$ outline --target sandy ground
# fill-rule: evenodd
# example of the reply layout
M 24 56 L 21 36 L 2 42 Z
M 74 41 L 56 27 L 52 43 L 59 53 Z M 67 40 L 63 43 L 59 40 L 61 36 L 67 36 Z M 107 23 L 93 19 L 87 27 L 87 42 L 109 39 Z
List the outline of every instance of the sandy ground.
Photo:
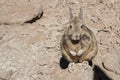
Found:
M 0 0 L 0 80 L 119 80 L 120 78 L 120 0 Z M 62 37 L 64 30 L 68 25 L 68 8 L 71 7 L 74 15 L 78 15 L 80 7 L 83 7 L 84 13 L 84 24 L 93 31 L 96 37 L 98 45 L 98 52 L 97 56 L 93 59 L 93 64 L 96 65 L 92 67 L 88 65 L 88 67 L 85 66 L 81 63 L 80 65 L 78 64 L 73 65 L 73 72 L 71 72 L 68 68 L 68 63 L 64 63 L 66 62 L 60 57 L 62 57 L 60 49 L 60 41 Z

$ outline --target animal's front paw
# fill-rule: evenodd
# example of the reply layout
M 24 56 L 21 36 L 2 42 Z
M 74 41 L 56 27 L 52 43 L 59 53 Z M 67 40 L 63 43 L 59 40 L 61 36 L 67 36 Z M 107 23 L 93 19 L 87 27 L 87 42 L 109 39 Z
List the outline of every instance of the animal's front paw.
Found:
M 70 53 L 72 56 L 76 56 L 77 54 L 77 53 L 71 50 Z
M 79 53 L 78 51 L 77 56 L 81 56 L 83 52 L 83 50 L 79 50 Z
M 76 70 L 74 69 L 75 63 L 73 62 L 71 63 L 70 63 L 68 67 L 68 71 L 71 73 L 72 73 Z

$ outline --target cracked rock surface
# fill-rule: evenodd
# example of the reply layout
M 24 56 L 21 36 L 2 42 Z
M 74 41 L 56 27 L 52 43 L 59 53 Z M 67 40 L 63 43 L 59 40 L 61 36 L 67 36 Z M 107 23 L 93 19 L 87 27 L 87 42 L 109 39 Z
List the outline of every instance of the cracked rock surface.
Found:
M 63 0 L 0 0 L 0 80 L 119 80 L 120 78 L 120 1 L 118 0 Z M 79 12 L 79 8 L 83 6 L 84 16 L 84 21 L 85 25 L 89 27 L 94 33 L 96 37 L 98 44 L 98 53 L 96 56 L 93 60 L 93 64 L 94 66 L 85 65 L 82 63 L 78 63 L 71 65 L 69 63 L 62 59 L 62 57 L 60 49 L 60 41 L 62 37 L 64 30 L 68 25 L 68 8 L 71 7 L 73 14 L 77 16 Z
M 36 7 L 35 4 L 32 3 L 26 0 L 21 0 L 23 1 L 19 0 L 15 1 L 16 0 L 10 1 L 12 0 L 9 0 L 5 1 L 0 1 L 0 24 L 7 24 L 5 25 L 14 24 L 24 24 L 22 23 L 27 22 L 33 18 L 40 15 L 42 12 L 42 7 Z

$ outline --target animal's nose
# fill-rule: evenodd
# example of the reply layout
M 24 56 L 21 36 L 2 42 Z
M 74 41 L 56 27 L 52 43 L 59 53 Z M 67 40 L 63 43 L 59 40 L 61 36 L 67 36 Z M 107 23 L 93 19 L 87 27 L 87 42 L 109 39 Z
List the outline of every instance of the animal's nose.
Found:
M 76 35 L 76 39 L 77 38 L 80 36 Z

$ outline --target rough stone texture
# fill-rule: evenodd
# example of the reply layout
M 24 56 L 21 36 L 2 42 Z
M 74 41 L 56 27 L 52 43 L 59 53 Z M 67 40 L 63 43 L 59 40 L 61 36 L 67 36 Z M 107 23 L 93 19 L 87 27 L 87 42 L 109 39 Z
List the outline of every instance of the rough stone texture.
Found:
M 107 70 L 112 72 L 117 75 L 120 75 L 120 56 L 117 51 L 111 49 L 110 52 L 111 50 L 111 54 L 106 55 L 105 59 L 103 63 L 104 68 Z
M 34 17 L 39 16 L 42 12 L 42 7 L 41 6 L 37 7 L 33 4 L 28 1 L 23 0 L 19 0 L 15 1 L 16 0 L 10 1 L 12 0 L 8 0 L 6 1 L 0 1 L 0 24 L 14 24 L 12 23 L 16 24 L 14 23 L 19 24 L 23 24 L 23 23 L 33 19 Z
M 120 78 L 120 42 L 120 1 L 118 0 L 62 0 L 0 0 L 0 80 L 119 80 Z M 77 63 L 72 67 L 73 71 L 74 72 L 69 71 L 70 67 L 65 69 L 62 69 L 60 65 L 61 63 L 61 57 L 62 57 L 60 49 L 60 41 L 63 34 L 64 30 L 68 25 L 68 7 L 71 7 L 73 11 L 73 14 L 77 16 L 79 12 L 79 9 L 82 5 L 84 12 L 84 22 L 95 34 L 96 38 L 98 42 L 98 46 L 99 50 L 97 56 L 94 58 L 93 63 L 96 67 L 90 67 L 88 64 L 88 68 L 81 63 Z M 41 10 L 40 6 L 42 6 L 43 10 L 43 16 L 39 19 L 35 18 L 42 11 L 39 10 Z M 35 20 L 35 21 L 28 23 L 30 22 L 26 23 L 24 22 L 29 21 L 34 18 L 36 19 Z

